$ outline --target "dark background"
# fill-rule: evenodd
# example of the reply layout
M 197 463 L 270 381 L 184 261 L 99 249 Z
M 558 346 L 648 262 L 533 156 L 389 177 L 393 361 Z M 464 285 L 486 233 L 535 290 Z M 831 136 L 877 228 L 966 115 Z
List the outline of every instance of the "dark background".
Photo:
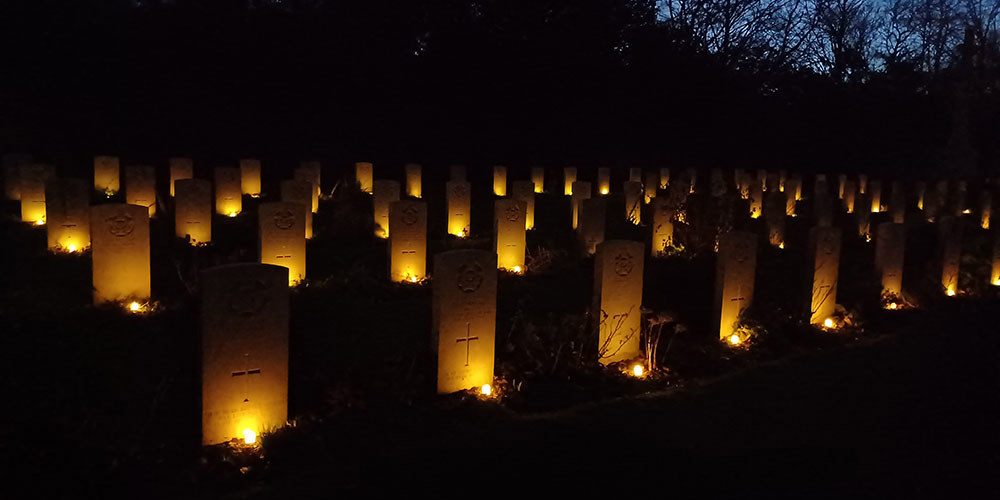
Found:
M 299 159 L 320 158 L 328 165 L 367 159 L 383 165 L 417 161 L 433 169 L 454 162 L 469 164 L 761 167 L 835 171 L 903 171 L 921 175 L 988 173 L 997 168 L 995 16 L 975 16 L 958 1 L 943 1 L 958 10 L 945 27 L 949 36 L 935 60 L 925 37 L 908 39 L 910 52 L 884 54 L 881 48 L 890 32 L 883 9 L 898 2 L 803 0 L 800 27 L 811 33 L 795 54 L 777 53 L 774 29 L 759 29 L 751 41 L 723 43 L 704 33 L 719 22 L 673 13 L 663 1 L 599 0 L 569 4 L 547 0 L 477 1 L 243 1 L 7 0 L 0 4 L 0 150 L 29 151 L 66 169 L 88 173 L 92 154 L 118 154 L 125 163 L 161 163 L 169 155 L 192 155 L 198 163 L 232 163 L 237 157 L 252 156 L 295 164 Z M 695 2 L 709 13 L 733 4 L 754 7 L 761 1 Z M 844 18 L 845 36 L 827 28 L 834 14 Z M 914 32 L 936 28 L 930 18 L 906 26 Z

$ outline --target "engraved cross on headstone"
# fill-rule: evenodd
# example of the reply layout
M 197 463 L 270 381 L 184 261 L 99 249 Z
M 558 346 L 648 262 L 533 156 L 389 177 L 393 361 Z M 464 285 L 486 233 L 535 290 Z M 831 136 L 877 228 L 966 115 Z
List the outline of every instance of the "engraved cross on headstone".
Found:
M 250 375 L 260 375 L 261 371 L 259 368 L 255 369 L 249 369 L 249 353 L 244 355 L 246 369 L 240 371 L 236 371 L 232 372 L 232 377 L 239 377 L 246 376 L 246 383 L 244 389 L 244 396 L 245 394 L 244 403 L 249 401 L 248 397 L 250 381 Z
M 465 366 L 469 366 L 471 345 L 471 341 L 475 340 L 479 340 L 479 336 L 471 336 L 471 327 L 469 323 L 467 323 L 467 332 L 465 337 L 456 339 L 456 343 L 466 342 L 467 351 L 466 356 L 466 361 Z

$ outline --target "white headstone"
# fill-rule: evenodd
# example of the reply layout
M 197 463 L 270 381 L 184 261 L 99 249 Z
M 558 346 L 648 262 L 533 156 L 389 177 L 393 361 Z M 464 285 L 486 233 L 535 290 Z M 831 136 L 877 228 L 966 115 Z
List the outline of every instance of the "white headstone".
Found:
M 471 186 L 470 182 L 453 180 L 446 183 L 446 194 L 448 209 L 448 233 L 463 238 L 469 235 L 471 228 Z
M 389 208 L 390 204 L 400 200 L 400 186 L 399 182 L 392 180 L 376 180 L 373 184 L 373 208 L 374 228 L 375 236 L 382 238 L 389 238 Z
M 641 183 L 632 181 L 626 181 L 623 188 L 625 203 L 625 212 L 626 220 L 636 225 L 641 224 L 641 214 L 643 195 L 642 187 Z
M 93 298 L 95 304 L 108 302 L 137 301 L 146 301 L 150 296 L 150 246 L 149 213 L 148 208 L 144 206 L 123 204 L 104 204 L 90 207 L 90 217 L 92 260 Z
M 280 266 L 251 263 L 240 263 L 211 268 L 202 272 L 201 318 L 202 443 L 207 446 L 237 439 L 243 441 L 286 425 L 288 404 L 289 312 L 288 269 Z
M 94 156 L 94 189 L 109 196 L 113 195 L 120 190 L 120 178 L 119 159 L 115 156 Z
M 525 268 L 526 236 L 524 219 L 526 207 L 524 202 L 514 199 L 495 200 L 494 219 L 494 248 L 497 255 L 497 264 L 499 268 L 515 273 L 522 273 Z
M 256 159 L 241 159 L 239 163 L 241 175 L 241 193 L 255 198 L 260 196 L 261 192 L 261 162 Z
M 178 238 L 187 239 L 191 245 L 205 244 L 211 241 L 212 225 L 212 187 L 209 181 L 198 179 L 182 179 L 175 182 L 175 234 Z
M 841 244 L 841 230 L 837 228 L 825 227 L 817 227 L 810 230 L 810 246 L 813 265 L 811 275 L 810 324 L 817 325 L 822 325 L 826 319 L 832 318 L 836 311 L 837 290 Z
M 717 262 L 714 314 L 718 319 L 720 340 L 732 341 L 732 335 L 737 335 L 737 344 L 744 339 L 739 338 L 736 329 L 740 314 L 752 304 L 755 285 L 757 238 L 753 233 L 731 231 L 720 238 Z
M 468 249 L 451 251 L 438 254 L 434 258 L 433 303 L 433 343 L 437 348 L 437 390 L 441 395 L 471 388 L 478 388 L 493 383 L 497 290 L 497 268 L 496 255 L 488 251 Z
M 305 238 L 310 239 L 314 237 L 313 222 L 313 213 L 311 209 L 313 193 L 314 193 L 313 184 L 305 180 L 286 180 L 281 182 L 279 186 L 281 198 L 281 201 L 296 204 L 304 208 L 304 224 Z
M 571 189 L 571 204 L 572 228 L 577 230 L 579 218 L 579 209 L 581 200 L 591 198 L 592 188 L 590 182 L 580 181 L 573 182 Z
M 641 317 L 644 259 L 644 247 L 642 243 L 622 240 L 611 240 L 598 244 L 594 267 L 594 291 L 592 315 L 598 332 L 598 357 L 601 364 L 606 364 L 633 359 L 640 355 Z
M 175 184 L 177 180 L 188 179 L 193 178 L 193 162 L 190 158 L 178 157 L 168 159 L 169 169 L 169 189 L 171 198 L 175 196 Z
M 90 246 L 90 228 L 89 207 L 90 189 L 85 181 L 74 179 L 54 179 L 46 182 L 45 189 L 48 249 L 55 252 L 71 252 L 82 251 Z
M 413 198 L 422 198 L 422 170 L 420 164 L 412 163 L 407 163 L 404 167 L 406 182 L 406 195 Z
M 155 168 L 151 166 L 137 165 L 130 165 L 125 167 L 125 181 L 126 203 L 132 205 L 137 205 L 147 207 L 149 217 L 155 216 L 156 212 L 156 183 Z
M 311 211 L 315 214 L 318 210 L 319 202 L 319 195 L 321 191 L 321 164 L 317 161 L 303 161 L 293 172 L 293 178 L 296 180 L 303 180 L 313 183 L 313 191 L 311 207 Z
M 602 197 L 597 198 L 583 199 L 581 203 L 579 217 L 579 226 L 577 230 L 583 250 L 589 255 L 593 255 L 596 251 L 596 247 L 605 240 L 606 212 L 606 199 Z
M 900 298 L 902 293 L 902 283 L 906 236 L 905 227 L 902 223 L 885 222 L 877 225 L 875 267 L 881 275 L 882 296 L 889 300 Z
M 427 241 L 427 206 L 425 202 L 413 200 L 401 200 L 390 204 L 389 219 L 390 230 L 389 245 L 389 254 L 390 280 L 396 282 L 418 282 L 426 277 Z
M 241 174 L 240 170 L 235 167 L 216 167 L 214 170 L 214 190 L 215 188 L 216 213 L 230 217 L 234 217 L 242 212 L 242 197 Z
M 19 169 L 20 189 L 21 221 L 39 225 L 45 224 L 46 218 L 45 188 L 46 183 L 56 178 L 55 168 L 51 165 L 35 164 L 20 164 Z
M 362 192 L 371 194 L 373 190 L 373 164 L 370 162 L 355 162 L 355 181 Z
M 534 183 L 531 181 L 514 181 L 512 184 L 512 195 L 514 199 L 525 203 L 526 208 L 525 219 L 525 226 L 527 230 L 534 229 L 535 196 L 534 189 Z
M 260 246 L 260 263 L 282 266 L 288 269 L 288 284 L 293 287 L 306 277 L 305 211 L 309 209 L 307 205 L 287 202 L 262 203 L 258 208 L 258 214 Z
M 576 167 L 564 167 L 564 195 L 570 196 L 574 194 L 573 185 L 577 181 L 577 171 Z

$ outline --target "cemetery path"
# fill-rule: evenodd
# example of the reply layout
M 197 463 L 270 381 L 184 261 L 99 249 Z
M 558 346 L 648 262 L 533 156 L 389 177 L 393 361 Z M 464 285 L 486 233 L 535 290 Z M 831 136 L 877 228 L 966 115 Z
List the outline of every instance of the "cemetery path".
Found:
M 707 385 L 658 396 L 626 398 L 555 414 L 526 418 L 488 412 L 457 416 L 422 415 L 361 430 L 367 448 L 359 454 L 335 451 L 330 459 L 283 477 L 272 477 L 269 492 L 307 492 L 330 487 L 327 476 L 333 466 L 363 488 L 437 488 L 446 476 L 452 481 L 523 490 L 536 481 L 568 490 L 616 489 L 669 494 L 692 490 L 704 496 L 770 496 L 780 493 L 812 498 L 936 498 L 1000 492 L 994 479 L 1000 463 L 1000 338 L 984 314 L 951 314 L 880 341 L 811 354 L 761 366 Z

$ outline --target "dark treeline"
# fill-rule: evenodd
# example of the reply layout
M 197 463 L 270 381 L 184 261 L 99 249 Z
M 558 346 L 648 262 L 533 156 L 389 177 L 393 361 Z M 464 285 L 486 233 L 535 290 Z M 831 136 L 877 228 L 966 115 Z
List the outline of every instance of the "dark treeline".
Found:
M 414 0 L 159 0 L 7 0 L 0 3 L 0 149 L 82 158 L 97 153 L 120 154 L 124 161 L 155 161 L 167 155 L 193 155 L 206 161 L 229 161 L 241 155 L 275 158 L 371 159 L 383 163 L 419 161 L 433 167 L 447 163 L 578 164 L 755 167 L 842 171 L 911 170 L 921 174 L 993 172 L 998 167 L 997 0 L 706 0 L 592 0 L 578 3 L 549 0 L 418 1 Z

